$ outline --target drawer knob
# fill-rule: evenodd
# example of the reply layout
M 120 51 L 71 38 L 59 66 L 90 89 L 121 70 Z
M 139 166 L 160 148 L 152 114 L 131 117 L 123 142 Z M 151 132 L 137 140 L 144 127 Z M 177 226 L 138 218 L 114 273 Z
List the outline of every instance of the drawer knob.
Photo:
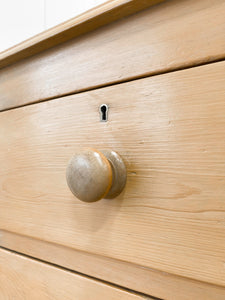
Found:
M 124 188 L 126 183 L 126 168 L 124 163 L 122 159 L 119 154 L 113 151 L 105 150 L 100 152 L 94 149 L 86 149 L 82 151 L 75 154 L 70 161 L 67 168 L 66 175 L 67 183 L 71 191 L 76 197 L 82 201 L 87 202 L 94 202 L 99 200 L 103 198 L 110 199 L 114 198 L 120 194 Z

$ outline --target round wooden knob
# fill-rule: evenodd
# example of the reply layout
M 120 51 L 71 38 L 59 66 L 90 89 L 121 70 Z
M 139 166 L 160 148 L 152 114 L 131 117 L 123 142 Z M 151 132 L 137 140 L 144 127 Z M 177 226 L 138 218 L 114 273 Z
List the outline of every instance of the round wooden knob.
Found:
M 114 198 L 120 194 L 124 187 L 126 182 L 126 168 L 122 159 L 119 154 L 113 151 L 105 150 L 100 152 L 94 149 L 87 149 L 80 152 L 75 153 L 68 165 L 66 175 L 67 183 L 72 193 L 79 199 L 85 202 L 94 202 L 106 197 L 108 199 Z

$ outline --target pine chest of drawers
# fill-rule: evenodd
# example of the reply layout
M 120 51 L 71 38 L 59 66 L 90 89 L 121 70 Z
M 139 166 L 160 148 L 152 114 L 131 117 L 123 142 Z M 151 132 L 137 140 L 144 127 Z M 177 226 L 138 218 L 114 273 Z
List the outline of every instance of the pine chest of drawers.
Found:
M 144 299 L 154 297 L 162 299 L 225 299 L 225 71 L 225 1 L 188 0 L 176 1 L 120 1 L 109 2 L 104 5 L 48 31 L 0 54 L 0 154 L 0 299 Z M 90 163 L 85 160 L 80 164 L 87 168 L 100 158 L 110 175 L 104 190 L 95 202 L 80 201 L 70 190 L 66 180 L 66 170 L 70 159 L 77 153 L 84 153 L 86 148 L 93 156 Z M 122 178 L 120 173 L 115 180 L 115 171 L 104 155 L 105 151 L 117 152 L 124 163 L 126 171 L 126 184 L 117 195 L 108 200 L 106 195 L 114 182 Z M 91 178 L 94 183 L 92 188 L 84 186 L 88 176 L 82 175 L 77 190 L 83 187 L 85 199 L 93 199 L 96 190 L 103 189 L 105 175 L 101 165 L 98 172 L 94 163 Z M 103 117 L 102 104 L 107 106 Z

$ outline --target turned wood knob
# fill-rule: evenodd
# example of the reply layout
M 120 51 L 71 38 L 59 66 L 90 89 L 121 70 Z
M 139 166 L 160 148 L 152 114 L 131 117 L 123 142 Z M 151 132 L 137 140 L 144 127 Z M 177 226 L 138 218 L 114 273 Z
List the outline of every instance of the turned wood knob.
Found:
M 94 149 L 86 149 L 82 151 L 78 152 L 77 151 L 70 161 L 67 168 L 66 175 L 67 183 L 72 193 L 79 199 L 85 202 L 94 202 L 104 198 L 110 199 L 114 198 L 120 194 L 124 187 L 126 182 L 126 168 L 124 163 L 122 159 L 119 154 L 113 151 L 105 150 L 100 152 Z

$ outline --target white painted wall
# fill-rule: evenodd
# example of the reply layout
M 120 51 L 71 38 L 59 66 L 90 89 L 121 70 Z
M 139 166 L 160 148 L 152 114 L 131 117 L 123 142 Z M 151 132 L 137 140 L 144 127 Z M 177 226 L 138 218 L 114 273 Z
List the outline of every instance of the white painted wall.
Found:
M 107 0 L 53 0 L 45 0 L 46 6 L 45 5 L 46 11 L 46 28 L 49 28 L 54 26 L 84 12 L 92 8 L 101 4 Z
M 37 34 L 45 30 L 80 14 L 106 1 L 107 0 L 0 0 L 0 52 Z

